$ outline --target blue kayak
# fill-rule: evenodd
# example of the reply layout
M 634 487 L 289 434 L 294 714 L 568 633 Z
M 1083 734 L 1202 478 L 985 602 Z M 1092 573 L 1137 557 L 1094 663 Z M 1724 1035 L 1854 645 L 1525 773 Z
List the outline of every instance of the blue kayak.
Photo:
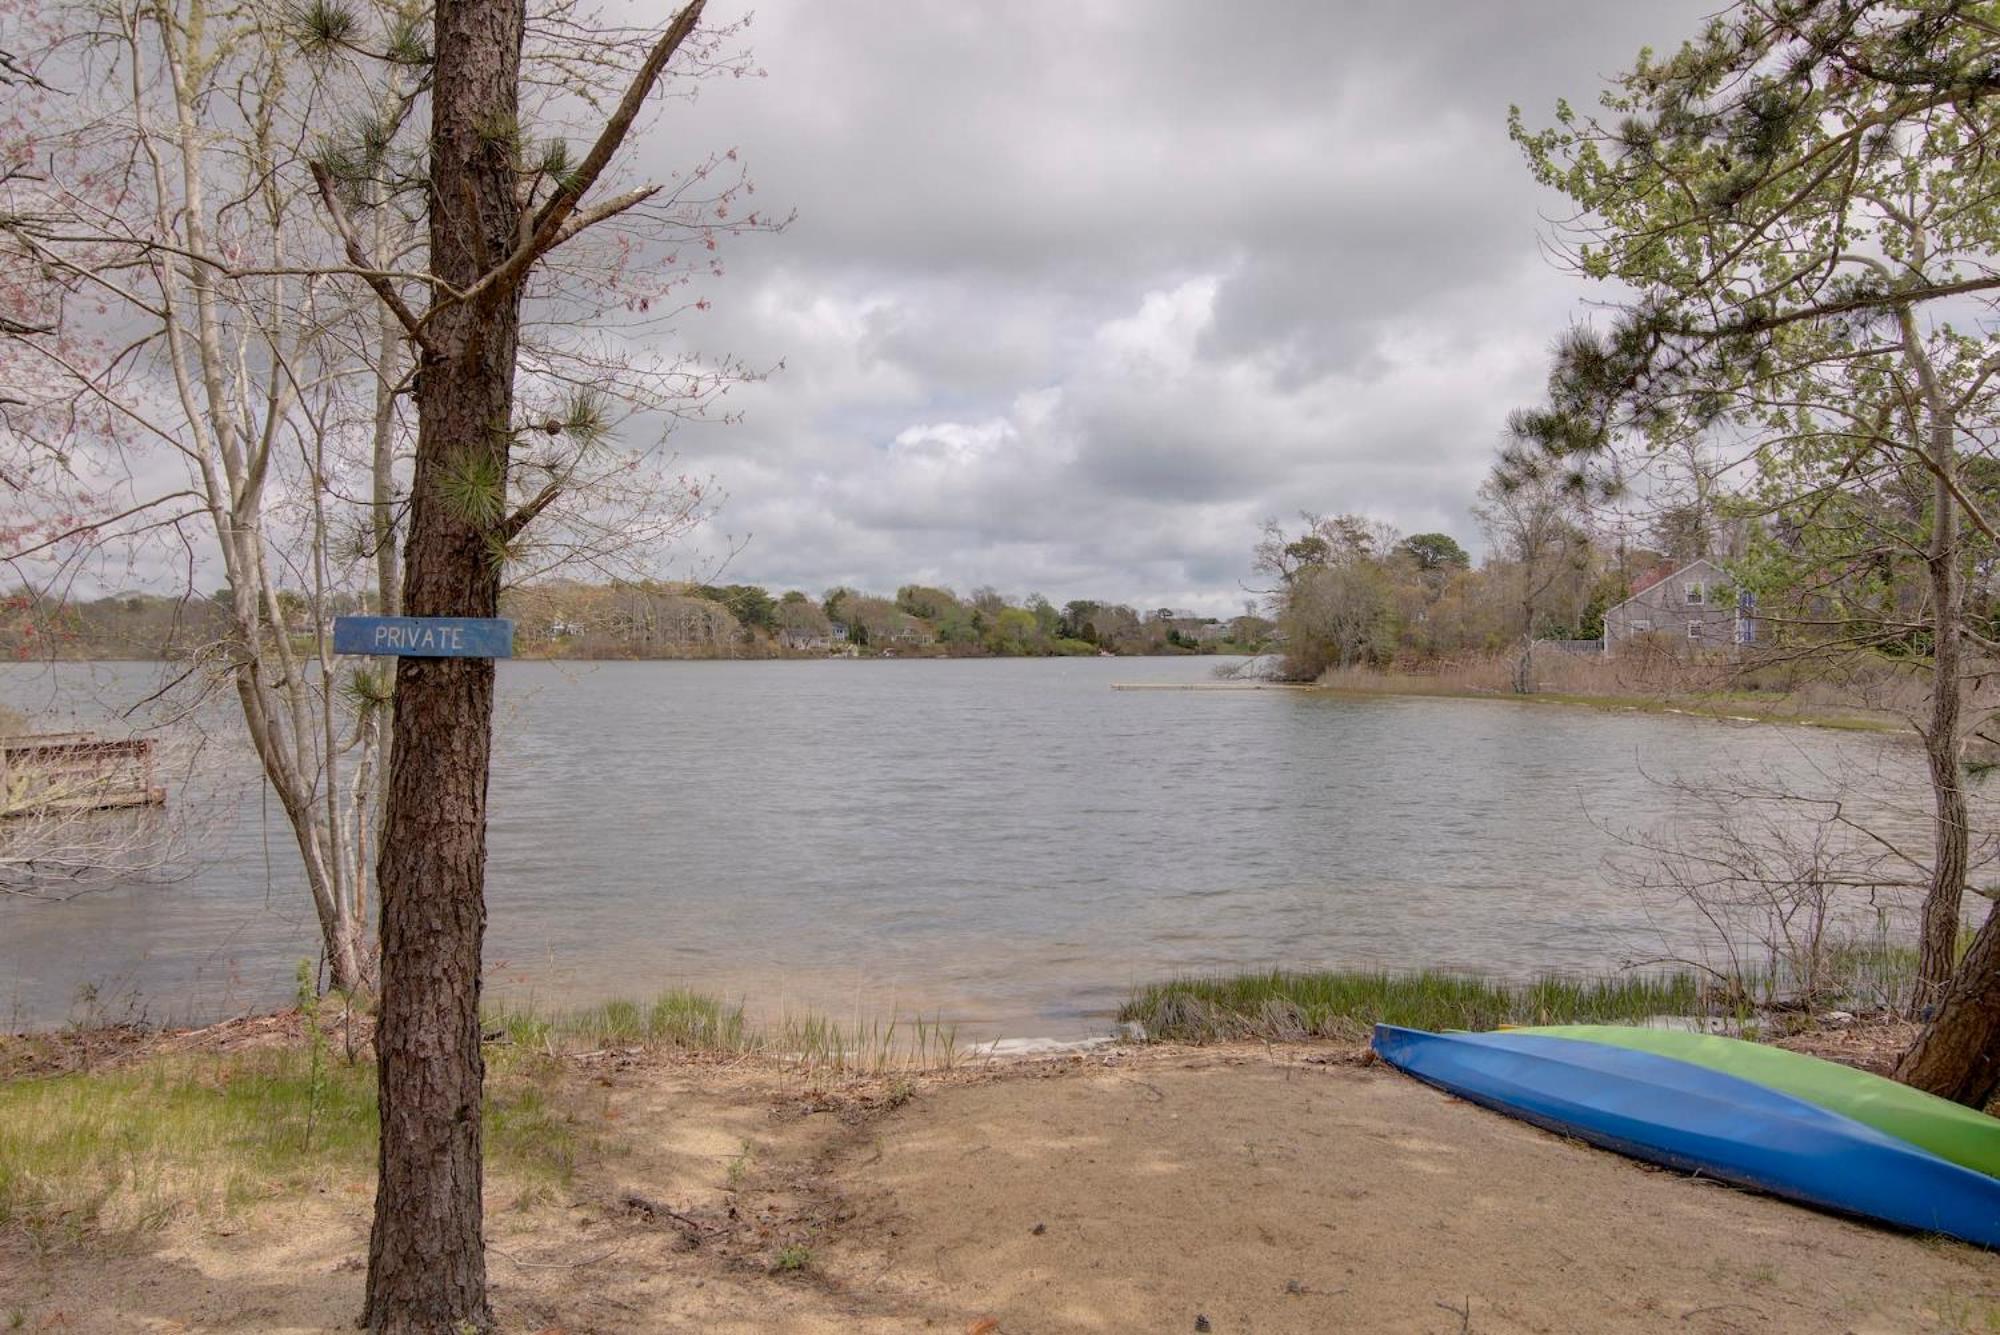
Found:
M 1537 1125 L 1638 1159 L 1746 1186 L 1826 1209 L 2000 1249 L 2000 1181 L 1938 1157 L 1847 1117 L 1740 1078 L 1651 1053 L 1568 1039 L 1518 1033 L 1438 1034 L 1378 1024 L 1372 1046 L 1386 1062 L 1438 1088 Z

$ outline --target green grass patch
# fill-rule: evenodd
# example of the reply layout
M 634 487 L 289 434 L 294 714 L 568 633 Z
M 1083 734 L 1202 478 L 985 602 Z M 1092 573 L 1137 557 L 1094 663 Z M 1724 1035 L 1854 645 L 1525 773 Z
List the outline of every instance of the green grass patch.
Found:
M 152 1228 L 182 1213 L 223 1213 L 245 1204 L 320 1188 L 365 1191 L 373 1178 L 378 1130 L 374 1065 L 330 1060 L 309 1048 L 281 1048 L 211 1056 L 172 1056 L 105 1070 L 0 1082 L 0 1228 L 19 1227 L 38 1240 L 54 1241 L 91 1231 Z M 567 1180 L 587 1139 L 558 1092 L 559 1067 L 502 1057 L 489 1072 L 484 1126 L 490 1164 L 509 1175 L 550 1183 Z
M 748 1050 L 756 1042 L 746 1023 L 743 1007 L 680 988 L 661 993 L 650 1005 L 627 1000 L 614 1000 L 576 1011 L 547 1012 L 530 1002 L 489 1009 L 485 1021 L 486 1031 L 501 1030 L 511 1042 L 524 1048 L 556 1053 L 611 1047 L 673 1048 L 690 1051 L 730 1053 Z
M 372 1188 L 379 1126 L 373 1061 L 350 1059 L 322 1012 L 328 1002 L 310 995 L 309 978 L 300 996 L 307 1037 L 295 1045 L 219 1053 L 157 1052 L 139 1036 L 89 1069 L 50 1070 L 62 1053 L 22 1038 L 0 1052 L 0 1189 L 0 1230 L 18 1229 L 43 1242 L 156 1226 L 184 1213 L 209 1214 L 317 1189 L 364 1192 Z M 570 1179 L 585 1156 L 613 1150 L 594 1091 L 563 1057 L 611 1047 L 723 1054 L 760 1053 L 810 1080 L 953 1065 L 960 1057 L 952 1026 L 925 1019 L 837 1022 L 815 1014 L 794 1014 L 765 1030 L 750 1027 L 741 1006 L 678 989 L 646 1002 L 616 1001 L 565 1013 L 516 1005 L 487 1014 L 485 1137 L 488 1167 L 522 1187 L 521 1199 Z
M 1707 1008 L 1704 984 L 1694 973 L 1641 973 L 1591 978 L 1548 975 L 1526 984 L 1512 984 L 1470 975 L 1444 972 L 1278 971 L 1177 979 L 1140 988 L 1120 1009 L 1119 1020 L 1140 1025 L 1149 1039 L 1195 1042 L 1242 1038 L 1294 1041 L 1317 1038 L 1360 1040 L 1378 1022 L 1425 1029 L 1490 1029 L 1506 1024 L 1629 1023 L 1660 1015 L 1689 1015 Z

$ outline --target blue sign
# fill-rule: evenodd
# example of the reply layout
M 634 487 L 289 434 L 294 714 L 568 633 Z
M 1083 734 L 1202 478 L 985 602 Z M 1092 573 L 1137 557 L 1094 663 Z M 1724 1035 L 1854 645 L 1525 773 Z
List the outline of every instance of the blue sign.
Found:
M 512 657 L 513 622 L 497 618 L 341 616 L 334 620 L 334 650 L 342 654 L 385 656 L 504 658 Z

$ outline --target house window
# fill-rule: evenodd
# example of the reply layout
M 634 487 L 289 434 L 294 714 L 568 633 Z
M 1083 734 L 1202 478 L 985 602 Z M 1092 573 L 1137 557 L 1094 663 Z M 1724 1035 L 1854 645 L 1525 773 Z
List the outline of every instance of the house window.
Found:
M 1690 641 L 1699 641 L 1702 637 L 1702 621 L 1688 621 L 1687 626 L 1687 636 Z
M 1691 606 L 1700 606 L 1705 604 L 1705 588 L 1700 582 L 1687 584 L 1685 592 L 1686 603 Z

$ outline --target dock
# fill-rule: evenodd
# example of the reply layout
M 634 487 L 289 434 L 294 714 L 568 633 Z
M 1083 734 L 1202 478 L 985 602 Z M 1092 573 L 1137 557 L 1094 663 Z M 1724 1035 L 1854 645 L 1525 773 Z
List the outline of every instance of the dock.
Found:
M 165 805 L 166 789 L 157 783 L 153 738 L 101 739 L 90 733 L 48 733 L 0 738 L 0 819 Z
M 1295 683 L 1256 681 L 1244 682 L 1218 682 L 1185 683 L 1167 682 L 1112 683 L 1112 689 L 1119 691 L 1256 691 L 1265 690 L 1288 691 L 1303 691 L 1317 689 L 1310 683 Z

